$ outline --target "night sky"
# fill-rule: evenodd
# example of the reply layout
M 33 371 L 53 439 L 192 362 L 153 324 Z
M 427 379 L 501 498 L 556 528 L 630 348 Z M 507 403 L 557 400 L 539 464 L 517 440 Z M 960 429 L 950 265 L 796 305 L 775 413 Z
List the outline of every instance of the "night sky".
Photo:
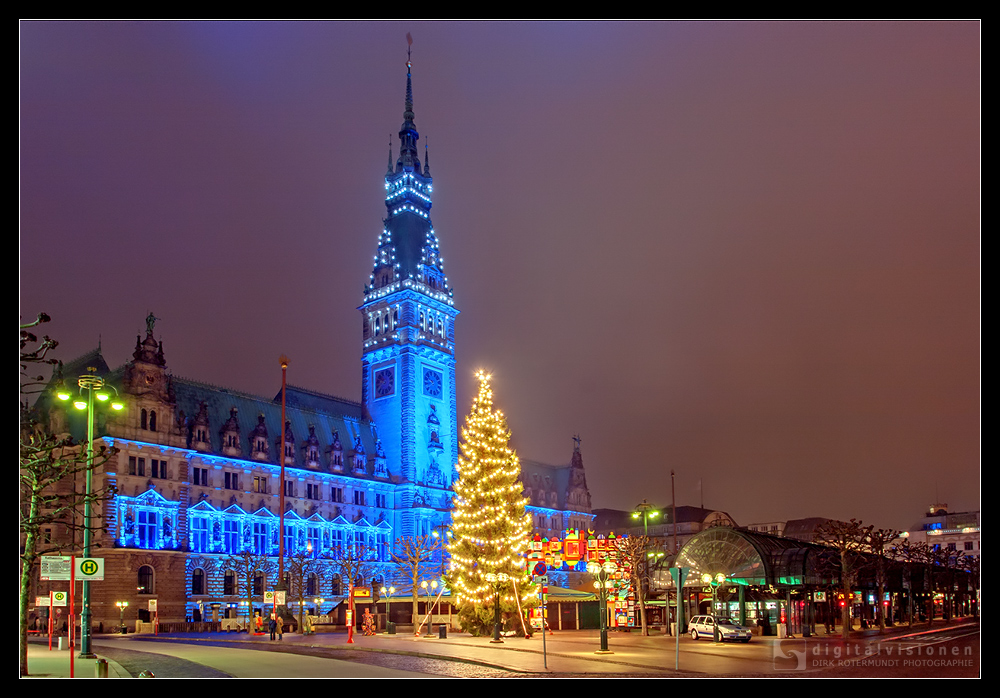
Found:
M 45 311 L 66 362 L 101 344 L 112 367 L 127 361 L 151 311 L 173 375 L 271 397 L 280 389 L 279 355 L 288 354 L 290 384 L 360 400 L 361 304 L 381 228 L 390 135 L 395 160 L 405 92 L 406 32 L 411 32 L 415 121 L 435 180 L 433 219 L 457 307 L 458 410 L 464 416 L 471 405 L 477 367 L 493 371 L 495 395 L 522 458 L 567 464 L 579 432 L 594 507 L 630 509 L 642 500 L 670 505 L 670 469 L 676 470 L 677 503 L 726 510 L 742 525 L 820 515 L 908 529 L 935 500 L 959 512 L 979 508 L 981 394 L 981 28 L 978 22 L 675 22 L 581 23 L 21 22 L 20 27 L 20 313 L 24 319 Z

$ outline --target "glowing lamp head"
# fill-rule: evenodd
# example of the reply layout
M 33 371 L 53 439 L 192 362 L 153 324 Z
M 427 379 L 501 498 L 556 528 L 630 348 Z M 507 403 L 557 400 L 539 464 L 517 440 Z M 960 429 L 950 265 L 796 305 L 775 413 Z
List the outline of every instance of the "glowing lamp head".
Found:
M 86 410 L 88 405 L 86 401 L 77 399 L 73 403 L 75 408 L 79 410 Z

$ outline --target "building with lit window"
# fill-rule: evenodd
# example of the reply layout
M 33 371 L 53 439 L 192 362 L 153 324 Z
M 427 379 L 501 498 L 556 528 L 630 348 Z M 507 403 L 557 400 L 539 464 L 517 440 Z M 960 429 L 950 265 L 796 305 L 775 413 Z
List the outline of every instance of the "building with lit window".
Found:
M 355 401 L 287 385 L 283 431 L 281 393 L 267 398 L 177 377 L 168 370 L 167 353 L 152 314 L 147 318 L 145 337 L 138 336 L 130 362 L 111 370 L 98 349 L 63 366 L 59 378 L 71 385 L 91 368 L 119 391 L 128 408 L 116 416 L 98 415 L 97 433 L 118 453 L 95 473 L 95 489 L 113 485 L 117 494 L 103 504 L 94 555 L 105 559 L 105 581 L 92 585 L 93 625 L 118 625 L 117 601 L 126 601 L 147 621 L 153 600 L 161 623 L 218 619 L 246 614 L 232 556 L 248 551 L 274 558 L 282 544 L 286 557 L 300 552 L 320 556 L 332 549 L 362 545 L 370 552 L 376 584 L 391 577 L 393 544 L 399 537 L 431 534 L 449 523 L 459 430 L 456 400 L 455 323 L 458 315 L 430 216 L 433 187 L 428 162 L 419 158 L 409 69 L 398 154 L 385 175 L 386 215 L 361 305 L 362 396 Z M 591 503 L 578 446 L 568 467 L 534 465 L 525 481 L 534 515 L 546 525 L 586 527 Z M 50 388 L 35 404 L 53 431 L 85 439 L 86 418 L 56 401 Z M 319 612 L 329 611 L 346 592 L 346 580 L 339 579 L 332 564 L 324 564 L 306 579 L 306 595 L 328 598 Z M 254 579 L 254 598 L 277 582 L 262 574 Z
M 912 543 L 923 542 L 934 547 L 960 553 L 965 557 L 979 558 L 981 554 L 981 520 L 980 511 L 960 512 L 948 512 L 948 504 L 934 504 L 929 507 L 923 519 L 915 523 L 904 535 Z

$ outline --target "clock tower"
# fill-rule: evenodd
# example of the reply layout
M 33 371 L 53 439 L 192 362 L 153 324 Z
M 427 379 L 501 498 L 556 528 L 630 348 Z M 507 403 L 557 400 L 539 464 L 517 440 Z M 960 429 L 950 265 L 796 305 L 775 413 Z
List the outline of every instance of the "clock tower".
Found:
M 386 211 L 371 274 L 360 309 L 363 322 L 362 379 L 363 403 L 377 427 L 390 475 L 398 477 L 394 529 L 401 536 L 428 534 L 449 515 L 453 467 L 458 451 L 455 375 L 454 322 L 458 314 L 444 270 L 436 235 L 430 218 L 432 183 L 426 152 L 422 167 L 417 146 L 419 136 L 414 123 L 411 64 L 408 59 L 405 105 L 397 159 L 393 163 L 391 147 L 385 183 Z

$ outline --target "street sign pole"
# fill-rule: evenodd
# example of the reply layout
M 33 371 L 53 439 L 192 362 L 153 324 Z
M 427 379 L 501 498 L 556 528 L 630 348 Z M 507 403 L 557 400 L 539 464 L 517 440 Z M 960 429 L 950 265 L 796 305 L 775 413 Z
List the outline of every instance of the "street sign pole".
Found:
M 71 557 L 70 586 L 69 613 L 69 646 L 70 668 L 70 678 L 74 678 L 74 663 L 75 645 L 74 641 L 75 631 L 75 617 L 74 613 L 75 609 L 75 557 Z
M 546 563 L 540 561 L 535 566 L 533 570 L 535 583 L 540 583 L 541 607 L 541 631 L 543 642 L 543 666 L 547 669 L 546 624 L 546 617 L 547 613 L 546 602 L 546 592 L 548 583 Z
M 679 653 L 680 635 L 682 631 L 684 614 L 682 601 L 683 587 L 690 570 L 688 567 L 674 567 L 669 570 L 674 582 L 677 595 L 677 614 L 675 638 L 675 670 L 679 670 Z M 669 617 L 669 602 L 667 609 Z

